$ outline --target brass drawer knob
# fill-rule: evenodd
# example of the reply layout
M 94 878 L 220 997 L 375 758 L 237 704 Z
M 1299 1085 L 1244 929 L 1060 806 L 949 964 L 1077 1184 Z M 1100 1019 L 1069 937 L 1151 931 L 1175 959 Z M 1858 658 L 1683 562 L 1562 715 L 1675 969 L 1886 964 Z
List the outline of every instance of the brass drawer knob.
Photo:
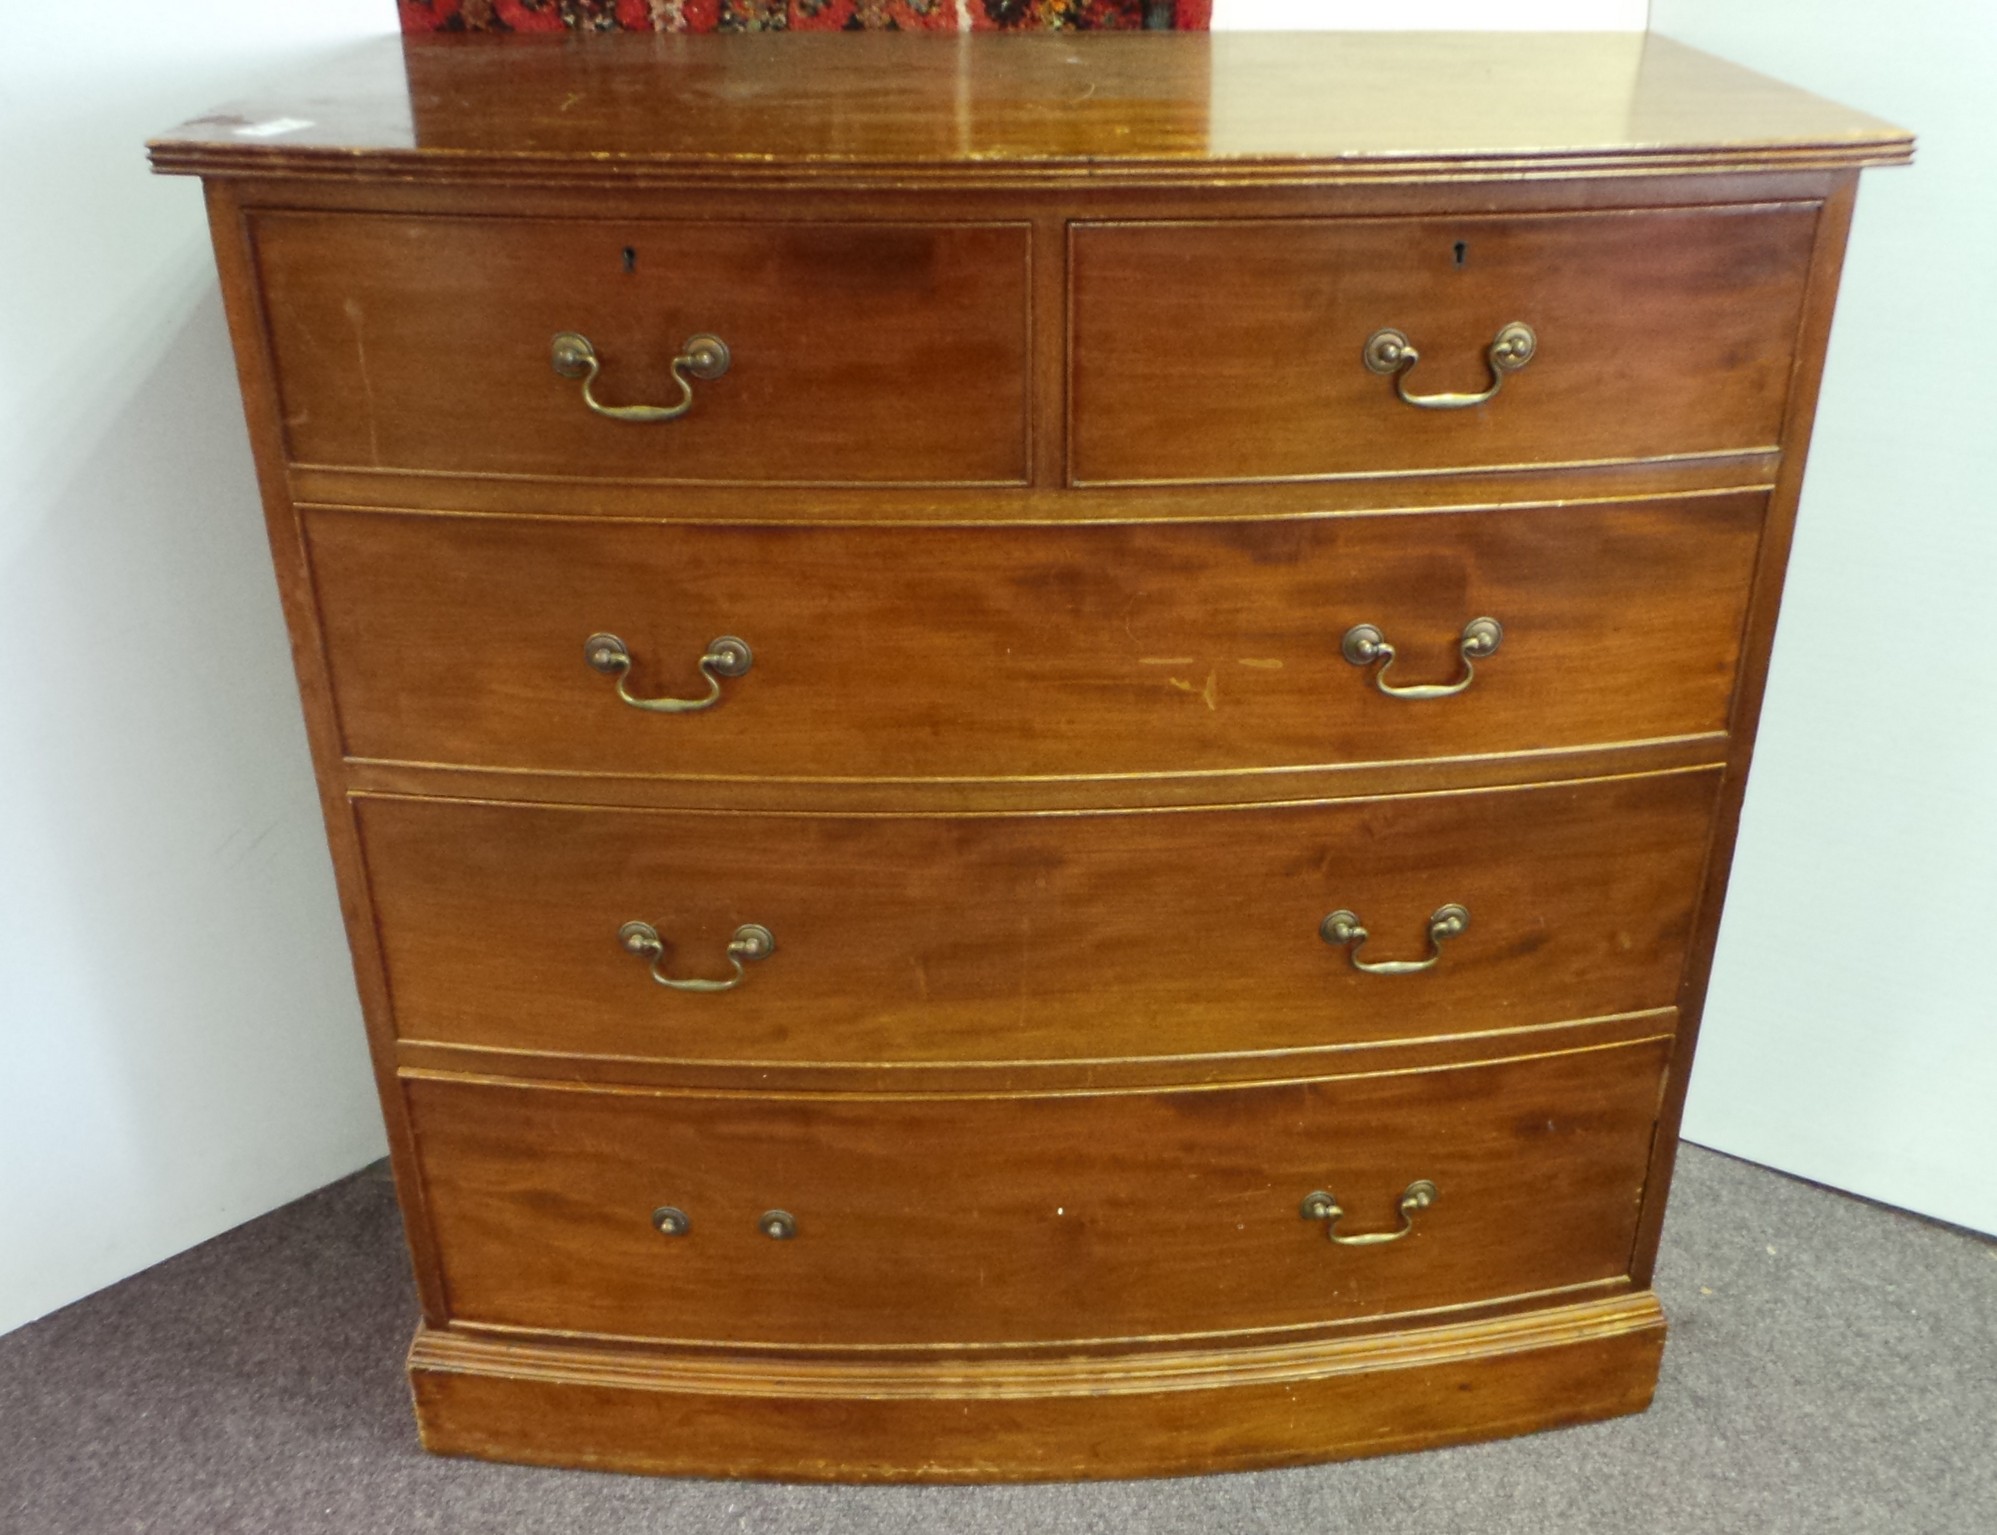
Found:
M 1429 970 L 1439 962 L 1443 942 L 1461 934 L 1469 926 L 1470 915 L 1463 905 L 1451 903 L 1435 910 L 1426 928 L 1431 951 L 1426 958 L 1418 961 L 1364 961 L 1358 952 L 1371 935 L 1351 910 L 1340 909 L 1328 914 L 1320 924 L 1320 935 L 1327 944 L 1346 947 L 1352 968 L 1371 974 L 1386 975 L 1413 974 Z
M 689 338 L 670 365 L 670 373 L 679 389 L 679 399 L 670 406 L 607 406 L 596 399 L 592 388 L 601 368 L 601 359 L 590 339 L 576 332 L 560 332 L 552 338 L 550 358 L 554 371 L 562 377 L 582 380 L 582 398 L 591 411 L 614 420 L 641 424 L 673 421 L 689 413 L 694 403 L 693 379 L 714 380 L 726 374 L 733 360 L 728 347 L 718 337 L 700 333 Z
M 696 712 L 710 708 L 722 698 L 722 678 L 737 678 L 750 671 L 754 656 L 746 642 L 731 635 L 712 640 L 697 663 L 710 688 L 704 696 L 695 699 L 635 697 L 627 688 L 627 677 L 634 661 L 624 641 L 616 635 L 601 632 L 591 635 L 585 643 L 585 661 L 594 670 L 615 677 L 617 696 L 628 706 L 647 711 L 665 713 Z
M 758 1229 L 766 1236 L 774 1240 L 791 1240 L 797 1235 L 797 1225 L 795 1217 L 788 1212 L 780 1209 L 765 1211 L 758 1219 Z
M 651 1213 L 651 1222 L 661 1235 L 669 1237 L 685 1236 L 690 1230 L 690 1219 L 683 1210 L 672 1206 L 661 1206 Z
M 1424 1178 L 1409 1184 L 1398 1202 L 1400 1226 L 1394 1231 L 1341 1235 L 1335 1226 L 1345 1213 L 1331 1193 L 1316 1190 L 1304 1198 L 1300 1211 L 1303 1220 L 1324 1220 L 1330 1240 L 1341 1245 L 1368 1246 L 1398 1241 L 1412 1231 L 1415 1214 L 1430 1207 L 1438 1197 L 1437 1185 Z
M 1463 693 L 1475 678 L 1474 663 L 1495 654 L 1503 640 L 1504 630 L 1495 618 L 1478 617 L 1466 624 L 1459 637 L 1458 648 L 1463 664 L 1461 676 L 1452 683 L 1392 685 L 1385 679 L 1398 653 L 1377 626 L 1364 623 L 1353 626 L 1342 638 L 1341 654 L 1352 666 L 1367 667 L 1379 663 L 1371 678 L 1378 691 L 1387 696 L 1407 700 L 1437 699 Z
M 741 984 L 745 974 L 745 964 L 767 958 L 774 951 L 774 938 L 769 929 L 759 924 L 745 924 L 737 928 L 725 952 L 733 967 L 733 974 L 727 979 L 674 978 L 663 974 L 659 967 L 665 951 L 663 940 L 655 927 L 641 920 L 624 923 L 617 937 L 625 951 L 649 962 L 652 979 L 662 986 L 681 992 L 712 993 L 728 991 Z
M 1500 329 L 1485 353 L 1492 381 L 1487 389 L 1476 393 L 1409 394 L 1406 379 L 1421 357 L 1405 332 L 1389 327 L 1375 332 L 1366 342 L 1362 358 L 1369 371 L 1393 377 L 1398 398 L 1409 405 L 1428 410 L 1453 410 L 1476 406 L 1495 398 L 1508 375 L 1525 367 L 1537 352 L 1536 332 L 1524 322 L 1511 322 Z

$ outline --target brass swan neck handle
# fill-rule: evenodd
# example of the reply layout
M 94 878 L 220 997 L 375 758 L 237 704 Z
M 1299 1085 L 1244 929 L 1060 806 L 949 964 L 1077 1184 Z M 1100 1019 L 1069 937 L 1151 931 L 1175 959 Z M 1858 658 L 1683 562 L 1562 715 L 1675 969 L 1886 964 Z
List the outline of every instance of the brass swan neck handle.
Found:
M 1391 1231 L 1341 1235 L 1335 1227 L 1345 1213 L 1332 1194 L 1321 1190 L 1310 1193 L 1301 1204 L 1300 1215 L 1304 1220 L 1324 1220 L 1328 1236 L 1332 1242 L 1347 1246 L 1371 1246 L 1395 1242 L 1409 1235 L 1413 1229 L 1415 1215 L 1434 1204 L 1438 1196 L 1436 1185 L 1430 1180 L 1420 1179 L 1407 1186 L 1397 1204 L 1400 1223 L 1397 1229 Z
M 1379 663 L 1371 678 L 1377 690 L 1387 696 L 1405 700 L 1424 700 L 1448 697 L 1464 692 L 1475 679 L 1475 663 L 1496 653 L 1505 635 L 1501 624 L 1492 617 L 1478 617 L 1466 623 L 1459 637 L 1458 651 L 1462 661 L 1461 675 L 1454 682 L 1437 684 L 1391 684 L 1386 675 L 1398 657 L 1398 651 L 1378 627 L 1368 622 L 1352 626 L 1342 638 L 1341 653 L 1346 662 L 1362 668 Z
M 1423 960 L 1367 961 L 1360 957 L 1360 950 L 1371 935 L 1353 911 L 1342 909 L 1329 913 L 1320 924 L 1320 936 L 1329 945 L 1346 948 L 1351 966 L 1356 970 L 1375 975 L 1405 975 L 1425 972 L 1435 967 L 1442 956 L 1442 943 L 1466 931 L 1471 915 L 1461 904 L 1449 903 L 1432 913 L 1426 930 L 1431 952 Z
M 694 405 L 693 380 L 716 380 L 727 373 L 733 360 L 729 349 L 718 337 L 703 333 L 690 336 L 669 365 L 670 374 L 679 389 L 679 398 L 669 406 L 631 405 L 609 406 L 596 399 L 593 386 L 601 370 L 602 361 L 590 338 L 569 330 L 553 336 L 549 349 L 552 369 L 562 377 L 581 380 L 583 402 L 596 414 L 625 423 L 644 424 L 668 422 L 684 417 Z
M 733 636 L 720 636 L 710 642 L 697 665 L 710 686 L 706 694 L 698 698 L 641 698 L 629 692 L 626 681 L 634 661 L 627 645 L 617 635 L 599 632 L 585 641 L 585 662 L 593 669 L 616 678 L 617 696 L 628 706 L 651 712 L 680 713 L 704 711 L 721 700 L 723 678 L 737 678 L 747 673 L 753 664 L 753 654 L 746 642 Z
M 707 994 L 729 991 L 740 985 L 745 977 L 745 965 L 768 957 L 774 950 L 774 938 L 769 929 L 759 924 L 744 924 L 736 930 L 725 952 L 732 966 L 733 974 L 726 979 L 678 978 L 665 975 L 660 968 L 666 945 L 654 925 L 640 921 L 630 921 L 619 929 L 618 940 L 625 951 L 649 962 L 651 978 L 660 985 L 675 991 Z
M 1478 406 L 1496 397 L 1508 375 L 1525 367 L 1536 353 L 1537 339 L 1532 327 L 1522 322 L 1511 322 L 1499 330 L 1485 353 L 1492 381 L 1485 390 L 1473 393 L 1410 394 L 1406 378 L 1420 360 L 1420 354 L 1404 331 L 1383 327 L 1367 339 L 1363 354 L 1364 365 L 1374 373 L 1392 376 L 1398 396 L 1407 405 L 1428 410 L 1454 410 Z

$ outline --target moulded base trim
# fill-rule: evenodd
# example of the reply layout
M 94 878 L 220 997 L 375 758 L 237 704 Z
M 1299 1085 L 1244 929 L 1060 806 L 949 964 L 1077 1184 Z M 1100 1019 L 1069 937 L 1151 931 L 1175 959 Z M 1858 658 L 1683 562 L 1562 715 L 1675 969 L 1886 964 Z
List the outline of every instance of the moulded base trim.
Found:
M 1643 1411 L 1655 1388 L 1666 1325 L 1655 1296 L 1648 1291 L 1480 1321 L 1294 1345 L 1166 1354 L 1101 1353 L 1056 1360 L 860 1360 L 712 1358 L 560 1341 L 492 1340 L 427 1327 L 419 1331 L 408 1361 L 424 1445 L 437 1454 L 630 1472 L 821 1481 L 971 1482 L 1110 1478 L 1202 1473 L 1324 1461 L 1494 1438 Z

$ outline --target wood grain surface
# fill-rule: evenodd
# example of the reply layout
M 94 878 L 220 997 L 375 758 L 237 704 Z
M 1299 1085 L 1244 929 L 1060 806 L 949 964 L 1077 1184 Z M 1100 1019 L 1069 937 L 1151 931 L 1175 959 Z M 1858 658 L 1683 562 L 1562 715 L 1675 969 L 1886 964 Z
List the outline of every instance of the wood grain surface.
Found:
M 991 1360 L 867 1365 L 700 1359 L 564 1341 L 499 1340 L 424 1328 L 409 1356 L 423 1443 L 435 1453 L 618 1470 L 801 1480 L 954 1482 L 1128 1477 L 1244 1469 L 1394 1452 L 1562 1426 L 1645 1409 L 1651 1397 L 1666 1329 L 1654 1295 L 1643 1292 L 1455 1325 L 1278 1348 L 1217 1348 L 1138 1362 L 1127 1356 L 1079 1357 L 1065 1370 Z
M 1174 1092 L 1005 1096 L 758 1096 L 594 1090 L 428 1077 L 405 1080 L 455 1320 L 543 1331 L 792 1345 L 1001 1344 L 1275 1329 L 1466 1303 L 1599 1281 L 1625 1274 L 1669 1040 L 1438 1071 Z M 1347 1210 L 1339 1234 L 1393 1232 L 1403 1190 L 1424 1178 L 1440 1191 L 1400 1241 L 1344 1247 L 1299 1211 L 1308 1193 L 1326 1190 Z M 662 1237 L 650 1217 L 660 1205 L 684 1211 L 691 1229 Z M 795 1237 L 774 1241 L 758 1227 L 772 1208 L 795 1217 Z
M 722 185 L 1012 185 L 1043 180 L 1217 184 L 1315 175 L 1326 179 L 1755 168 L 1893 163 L 1911 154 L 1909 135 L 1891 125 L 1659 37 L 1611 34 L 1318 32 L 1011 36 L 681 36 L 384 40 L 178 128 L 151 145 L 155 167 L 213 175 L 421 178 L 427 182 Z
M 1027 475 L 1028 230 L 1022 225 L 555 220 L 363 217 L 267 212 L 252 224 L 291 458 L 310 464 L 672 481 L 1017 483 Z M 603 404 L 672 406 L 681 398 L 668 367 L 690 337 L 711 332 L 729 346 L 733 363 L 721 379 L 695 381 L 693 409 L 678 420 L 636 424 L 590 412 L 578 382 L 553 371 L 549 345 L 563 331 L 587 335 L 603 363 L 593 388 Z
M 751 1063 L 1077 1060 L 1284 1049 L 1549 1023 L 1671 1005 L 1696 895 L 1718 773 L 1701 770 L 1544 787 L 1247 810 L 1061 816 L 895 817 L 639 812 L 362 797 L 356 806 L 398 1030 L 405 1039 L 569 1053 Z M 680 994 L 659 986 L 616 936 L 629 920 L 652 923 L 668 946 L 662 972 L 677 977 L 727 978 L 726 945 L 739 924 L 760 923 L 778 946 L 728 994 Z M 1424 958 L 1430 914 L 1454 901 L 1472 914 L 1432 971 L 1411 975 L 1364 974 L 1318 934 L 1327 913 L 1350 908 L 1368 926 L 1367 962 Z
M 1363 472 L 1570 462 L 1768 448 L 1779 436 L 1815 222 L 1814 204 L 1499 217 L 1078 225 L 1072 230 L 1072 478 L 1081 483 L 1273 479 Z M 1362 360 L 1369 337 L 1388 326 L 1404 333 L 1421 355 L 1403 381 L 1411 395 L 1483 391 L 1492 381 L 1485 355 L 1501 328 L 1518 321 L 1535 330 L 1538 350 L 1485 405 L 1449 410 L 1415 409 Z
M 594 1054 L 422 1039 L 396 1041 L 392 1057 L 398 1071 L 616 1087 L 823 1093 L 965 1092 L 990 1094 L 1165 1089 L 1310 1077 L 1452 1067 L 1505 1057 L 1594 1048 L 1677 1034 L 1677 1011 L 1669 1006 L 1577 1019 L 1405 1038 L 1333 1041 L 1277 1050 L 1242 1050 L 1188 1054 L 1007 1060 L 765 1061 L 750 1066 L 724 1055 L 710 1061 L 667 1055 Z
M 1220 771 L 1484 754 L 1628 742 L 1718 730 L 1726 719 L 1763 498 L 1737 495 L 1632 505 L 1495 510 L 1473 514 L 1027 529 L 683 526 L 310 512 L 307 536 L 347 754 L 356 758 L 598 774 L 904 778 Z M 704 714 L 658 716 L 626 706 L 584 659 L 584 640 L 601 630 L 621 636 L 635 659 L 630 686 L 640 696 L 698 696 L 706 689 L 695 665 L 713 638 L 738 635 L 754 649 L 754 665 Z M 1401 653 L 1390 682 L 1449 682 L 1459 674 L 1462 629 L 1480 615 L 1504 625 L 1504 643 L 1462 695 L 1419 702 L 1387 697 L 1339 653 L 1343 634 L 1356 623 L 1376 624 Z
M 1717 943 L 1741 811 L 1756 740 L 1791 543 L 1794 532 L 1844 256 L 1858 188 L 1857 172 L 1846 174 L 1822 216 L 1798 352 L 1798 374 L 1784 431 L 1781 473 L 1762 540 L 1744 642 L 1744 663 L 1729 726 L 1731 748 L 1715 822 L 1705 882 L 1682 980 L 1679 1003 L 1684 1021 L 1684 1046 L 1674 1060 L 1653 1152 L 1633 1269 L 1641 1284 L 1649 1285 L 1660 1242 L 1682 1116 Z

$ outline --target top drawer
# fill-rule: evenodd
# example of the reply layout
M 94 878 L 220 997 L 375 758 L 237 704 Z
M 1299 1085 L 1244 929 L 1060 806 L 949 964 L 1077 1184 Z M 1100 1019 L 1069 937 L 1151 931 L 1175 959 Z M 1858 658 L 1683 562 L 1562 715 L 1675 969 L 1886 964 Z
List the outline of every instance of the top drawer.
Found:
M 1778 442 L 1815 225 L 1815 205 L 1508 216 L 1078 225 L 1072 235 L 1073 320 L 1071 477 L 1078 483 L 1268 480 L 1559 463 L 1767 449 Z M 1368 367 L 1369 342 L 1383 330 L 1398 331 L 1419 357 L 1396 375 Z M 1489 356 L 1498 336 L 1517 323 L 1530 328 L 1534 345 L 1523 367 L 1495 374 Z M 1477 395 L 1497 378 L 1502 392 L 1482 404 L 1422 409 L 1398 396 Z
M 257 215 L 253 231 L 291 459 L 314 465 L 585 478 L 764 483 L 1019 483 L 1027 475 L 1029 230 L 1023 225 L 698 223 L 375 216 L 280 212 Z M 604 406 L 692 404 L 678 419 L 634 422 L 592 412 L 580 381 L 554 370 L 553 341 L 562 332 L 587 337 L 601 368 L 590 389 Z M 700 335 L 719 336 L 730 354 L 727 372 L 712 379 L 673 364 Z

